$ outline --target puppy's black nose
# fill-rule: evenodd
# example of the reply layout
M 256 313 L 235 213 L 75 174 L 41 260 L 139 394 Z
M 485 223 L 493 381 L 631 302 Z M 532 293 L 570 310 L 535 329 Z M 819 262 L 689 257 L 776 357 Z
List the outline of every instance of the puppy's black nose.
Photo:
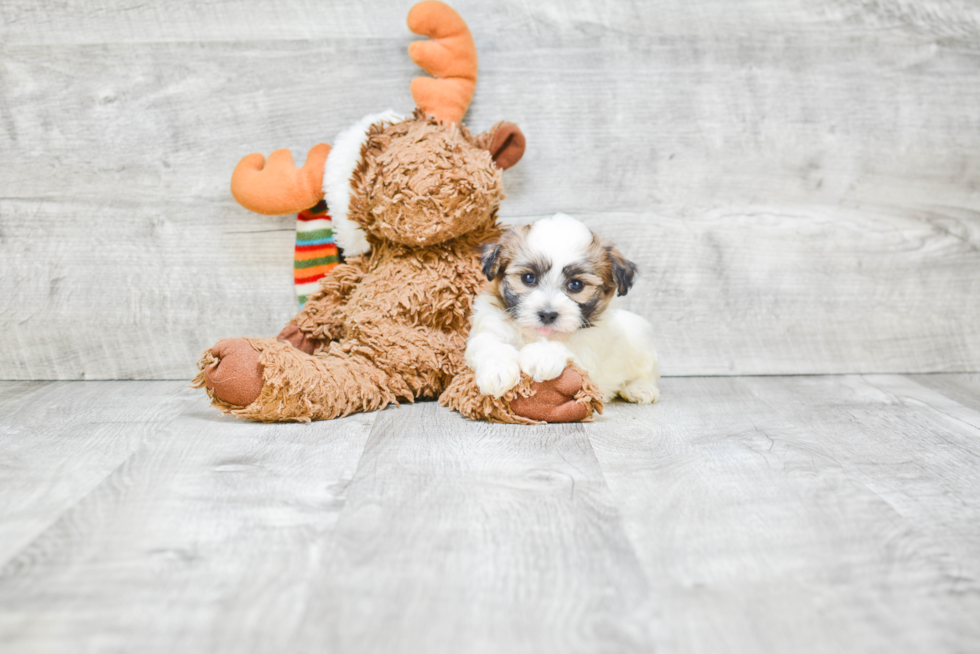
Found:
M 558 316 L 558 312 L 550 310 L 543 310 L 538 312 L 539 319 L 543 325 L 548 325 L 552 323 L 556 320 Z

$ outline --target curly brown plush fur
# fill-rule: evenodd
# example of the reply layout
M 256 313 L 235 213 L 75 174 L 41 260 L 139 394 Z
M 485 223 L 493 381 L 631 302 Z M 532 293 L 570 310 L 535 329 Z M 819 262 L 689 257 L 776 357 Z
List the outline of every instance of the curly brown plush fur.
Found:
M 502 123 L 474 137 L 460 124 L 478 80 L 476 48 L 465 20 L 439 0 L 423 0 L 409 11 L 408 28 L 430 39 L 411 43 L 409 56 L 433 77 L 413 80 L 412 94 L 419 109 L 408 120 L 396 120 L 391 112 L 377 115 L 338 137 L 339 159 L 328 144 L 315 144 L 302 168 L 297 169 L 288 150 L 273 151 L 268 160 L 256 153 L 241 159 L 232 177 L 232 195 L 246 208 L 269 215 L 301 211 L 318 204 L 329 190 L 336 193 L 343 224 L 337 235 L 365 233 L 348 254 L 371 250 L 334 269 L 278 338 L 224 339 L 203 353 L 194 386 L 205 387 L 215 406 L 226 413 L 261 421 L 329 419 L 359 411 L 376 410 L 399 401 L 438 397 L 453 382 L 442 401 L 471 417 L 518 423 L 588 419 L 601 405 L 601 396 L 583 372 L 569 369 L 558 379 L 535 384 L 526 378 L 514 393 L 499 399 L 482 397 L 463 361 L 471 304 L 484 283 L 477 246 L 500 235 L 496 212 L 503 196 L 500 171 L 515 164 L 524 153 L 524 136 L 514 124 Z M 355 162 L 349 136 L 366 137 Z M 325 168 L 335 161 L 339 176 L 325 178 Z M 375 120 L 364 135 L 363 125 Z
M 336 267 L 279 339 L 246 338 L 259 357 L 239 367 L 261 371 L 262 383 L 257 397 L 245 406 L 235 405 L 221 398 L 220 365 L 210 348 L 201 358 L 194 385 L 206 387 L 217 409 L 240 417 L 262 421 L 303 421 L 329 419 L 417 398 L 438 398 L 455 378 L 455 383 L 443 402 L 470 417 L 517 423 L 539 422 L 514 412 L 511 401 L 536 395 L 528 378 L 516 391 L 499 399 L 482 396 L 463 360 L 472 302 L 485 284 L 478 246 L 501 235 L 496 212 L 503 196 L 500 171 L 486 146 L 494 142 L 493 132 L 474 138 L 464 127 L 444 124 L 419 112 L 403 122 L 373 124 L 351 182 L 350 218 L 364 230 L 372 251 Z M 588 419 L 601 405 L 601 396 L 584 374 L 580 391 L 551 399 L 557 407 L 570 399 L 585 410 L 555 413 L 556 419 L 571 415 Z M 249 356 L 248 348 L 224 348 L 238 357 Z M 299 341 L 314 352 L 310 354 L 293 345 Z

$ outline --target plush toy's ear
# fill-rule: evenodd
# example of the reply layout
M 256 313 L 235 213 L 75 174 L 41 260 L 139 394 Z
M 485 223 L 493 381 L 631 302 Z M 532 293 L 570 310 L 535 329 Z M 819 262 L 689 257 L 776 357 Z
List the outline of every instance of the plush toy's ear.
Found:
M 506 122 L 499 125 L 493 136 L 489 150 L 497 166 L 502 169 L 508 169 L 517 163 L 523 156 L 526 146 L 525 137 L 516 124 Z
M 618 296 L 625 296 L 634 283 L 638 270 L 637 266 L 631 261 L 627 259 L 613 246 L 607 244 L 606 249 L 607 256 L 611 264 L 613 273 L 613 277 L 616 283 Z
M 478 146 L 488 150 L 498 168 L 507 169 L 516 164 L 523 156 L 526 144 L 524 135 L 516 124 L 506 122 L 500 122 L 488 131 L 478 135 L 474 140 Z
M 500 271 L 503 263 L 500 258 L 500 254 L 503 248 L 501 242 L 493 242 L 483 245 L 481 249 L 482 255 L 482 270 L 488 281 L 493 281 Z

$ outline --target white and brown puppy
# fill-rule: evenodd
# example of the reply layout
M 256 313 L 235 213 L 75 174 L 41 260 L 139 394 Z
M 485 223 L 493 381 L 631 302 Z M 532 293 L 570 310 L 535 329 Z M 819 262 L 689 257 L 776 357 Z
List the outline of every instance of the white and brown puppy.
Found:
M 659 372 L 650 324 L 638 315 L 615 307 L 615 296 L 627 294 L 635 278 L 637 267 L 576 219 L 564 214 L 558 215 L 509 230 L 499 240 L 483 247 L 483 270 L 492 285 L 474 300 L 470 334 L 467 341 L 466 362 L 474 371 L 481 392 L 498 398 L 517 384 L 522 370 L 537 382 L 557 378 L 571 360 L 586 370 L 608 400 L 618 395 L 631 402 L 648 404 L 657 401 Z

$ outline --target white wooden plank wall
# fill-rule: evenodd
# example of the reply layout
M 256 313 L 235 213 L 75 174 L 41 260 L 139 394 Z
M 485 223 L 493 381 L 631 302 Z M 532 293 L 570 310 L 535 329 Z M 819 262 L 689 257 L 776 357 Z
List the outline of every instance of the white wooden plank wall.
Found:
M 876 0 L 858 3 L 824 0 L 493 2 L 455 2 L 473 29 L 481 57 L 481 79 L 467 123 L 479 130 L 503 118 L 519 123 L 529 139 L 526 160 L 505 175 L 509 195 L 502 213 L 509 221 L 525 221 L 561 210 L 581 217 L 638 261 L 645 273 L 628 304 L 654 321 L 666 374 L 977 371 L 980 362 L 980 4 L 963 0 Z M 0 277 L 0 379 L 188 378 L 199 351 L 221 336 L 274 334 L 294 311 L 291 283 L 292 217 L 263 218 L 237 207 L 227 190 L 231 169 L 241 155 L 288 146 L 298 156 L 372 110 L 412 108 L 407 84 L 417 71 L 404 51 L 412 37 L 403 23 L 411 2 L 279 1 L 204 3 L 188 0 L 133 5 L 101 2 L 53 3 L 7 0 L 0 4 Z

